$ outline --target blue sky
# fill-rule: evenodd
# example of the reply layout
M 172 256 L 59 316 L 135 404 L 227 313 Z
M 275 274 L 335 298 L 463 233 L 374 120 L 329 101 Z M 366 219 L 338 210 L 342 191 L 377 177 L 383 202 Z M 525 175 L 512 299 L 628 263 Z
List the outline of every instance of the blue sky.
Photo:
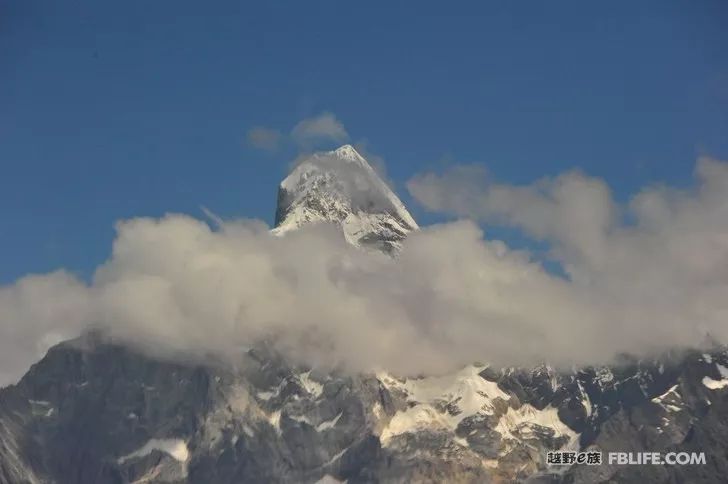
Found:
M 648 183 L 688 184 L 697 154 L 728 159 L 728 4 L 722 1 L 566 2 L 468 2 L 453 6 L 442 2 L 378 3 L 306 2 L 72 1 L 18 0 L 1 2 L 0 35 L 0 283 L 7 283 L 26 273 L 65 267 L 86 277 L 110 253 L 114 220 L 176 212 L 201 215 L 201 204 L 226 217 L 258 217 L 272 223 L 276 188 L 297 150 L 290 144 L 271 154 L 246 144 L 246 131 L 258 125 L 289 132 L 300 120 L 331 111 L 344 124 L 353 142 L 366 142 L 367 149 L 385 159 L 388 173 L 406 202 L 404 182 L 417 173 L 449 163 L 482 163 L 503 182 L 523 183 L 575 167 L 606 180 L 621 200 Z M 410 202 L 415 217 L 426 222 L 434 219 Z

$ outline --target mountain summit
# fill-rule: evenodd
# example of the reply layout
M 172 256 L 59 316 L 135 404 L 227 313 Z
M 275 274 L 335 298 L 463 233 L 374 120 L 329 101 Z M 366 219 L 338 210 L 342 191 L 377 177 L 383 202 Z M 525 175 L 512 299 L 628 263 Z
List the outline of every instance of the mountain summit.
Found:
M 350 145 L 345 145 L 333 151 L 316 153 L 300 162 L 280 184 L 279 189 L 274 233 L 281 234 L 297 229 L 306 224 L 320 222 L 333 222 L 341 226 L 347 241 L 358 247 L 369 248 L 391 253 L 399 249 L 402 241 L 408 233 L 419 227 L 400 200 L 362 156 Z

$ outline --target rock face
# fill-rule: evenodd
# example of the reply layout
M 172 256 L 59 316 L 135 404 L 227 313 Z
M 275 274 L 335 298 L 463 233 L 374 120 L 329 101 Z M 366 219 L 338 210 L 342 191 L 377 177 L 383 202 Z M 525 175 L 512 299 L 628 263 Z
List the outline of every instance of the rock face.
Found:
M 725 445 L 728 428 L 728 381 L 720 371 L 728 366 L 728 354 L 724 351 L 665 356 L 672 363 L 634 362 L 618 368 L 590 368 L 562 374 L 544 366 L 533 370 L 493 369 L 473 365 L 451 375 L 402 379 L 386 373 L 371 375 L 320 374 L 307 368 L 291 366 L 262 343 L 241 356 L 239 368 L 181 364 L 154 360 L 91 334 L 56 346 L 16 384 L 0 392 L 0 483 L 58 482 L 63 483 L 180 482 L 198 483 L 281 482 L 317 482 L 325 477 L 348 482 L 604 482 L 720 482 L 728 470 Z M 706 466 L 574 466 L 570 468 L 548 468 L 544 462 L 548 449 L 588 449 L 607 451 L 701 451 L 707 454 Z
M 475 364 L 448 375 L 407 378 L 382 371 L 376 374 L 325 373 L 290 364 L 262 341 L 241 355 L 237 365 L 193 364 L 159 360 L 109 342 L 100 334 L 92 332 L 53 348 L 17 384 L 0 390 L 0 483 L 120 483 L 175 482 L 179 483 L 454 482 L 527 482 L 558 483 L 637 482 L 704 483 L 725 482 L 728 467 L 728 352 L 719 346 L 705 352 L 681 351 L 645 362 L 624 357 L 618 366 L 559 371 L 546 365 L 534 369 L 496 368 Z M 346 146 L 333 152 L 315 155 L 299 165 L 281 185 L 276 230 L 279 236 L 306 223 L 325 221 L 341 224 L 350 243 L 395 254 L 407 233 L 418 227 L 401 203 L 353 148 Z M 706 452 L 706 465 L 670 466 L 546 466 L 546 452 L 554 450 L 649 451 L 653 452 L 690 451 Z

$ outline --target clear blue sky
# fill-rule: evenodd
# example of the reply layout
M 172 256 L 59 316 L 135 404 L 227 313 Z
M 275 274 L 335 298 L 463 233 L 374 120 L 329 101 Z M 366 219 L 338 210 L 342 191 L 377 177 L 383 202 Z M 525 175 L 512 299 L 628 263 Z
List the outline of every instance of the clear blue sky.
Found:
M 253 126 L 264 125 L 286 131 L 303 118 L 330 110 L 344 123 L 354 142 L 367 139 L 370 150 L 386 158 L 388 172 L 402 194 L 404 181 L 416 173 L 439 165 L 444 160 L 484 163 L 502 181 L 523 182 L 576 167 L 607 180 L 621 198 L 648 182 L 688 183 L 696 155 L 703 153 L 728 159 L 728 1 L 513 2 L 268 2 L 212 1 L 0 0 L 0 283 L 10 282 L 23 274 L 65 267 L 86 277 L 110 252 L 115 219 L 178 212 L 200 215 L 200 204 L 222 215 L 273 219 L 276 187 L 295 153 L 291 147 L 269 156 L 246 145 L 245 132 Z M 428 218 L 413 206 L 415 217 Z

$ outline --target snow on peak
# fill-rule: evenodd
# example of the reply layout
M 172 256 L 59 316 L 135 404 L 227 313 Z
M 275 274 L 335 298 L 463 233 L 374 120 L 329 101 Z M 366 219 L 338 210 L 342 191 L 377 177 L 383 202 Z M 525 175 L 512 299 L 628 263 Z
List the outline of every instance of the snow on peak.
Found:
M 356 246 L 371 247 L 389 252 L 396 250 L 409 232 L 418 228 L 417 224 L 399 199 L 364 158 L 349 144 L 332 151 L 315 153 L 299 163 L 280 185 L 274 233 L 280 235 L 308 224 L 319 222 L 334 222 L 341 226 L 348 241 Z
M 368 164 L 364 158 L 358 153 L 354 147 L 349 144 L 345 144 L 332 152 L 334 154 L 338 157 L 344 160 L 357 162 L 361 163 Z

